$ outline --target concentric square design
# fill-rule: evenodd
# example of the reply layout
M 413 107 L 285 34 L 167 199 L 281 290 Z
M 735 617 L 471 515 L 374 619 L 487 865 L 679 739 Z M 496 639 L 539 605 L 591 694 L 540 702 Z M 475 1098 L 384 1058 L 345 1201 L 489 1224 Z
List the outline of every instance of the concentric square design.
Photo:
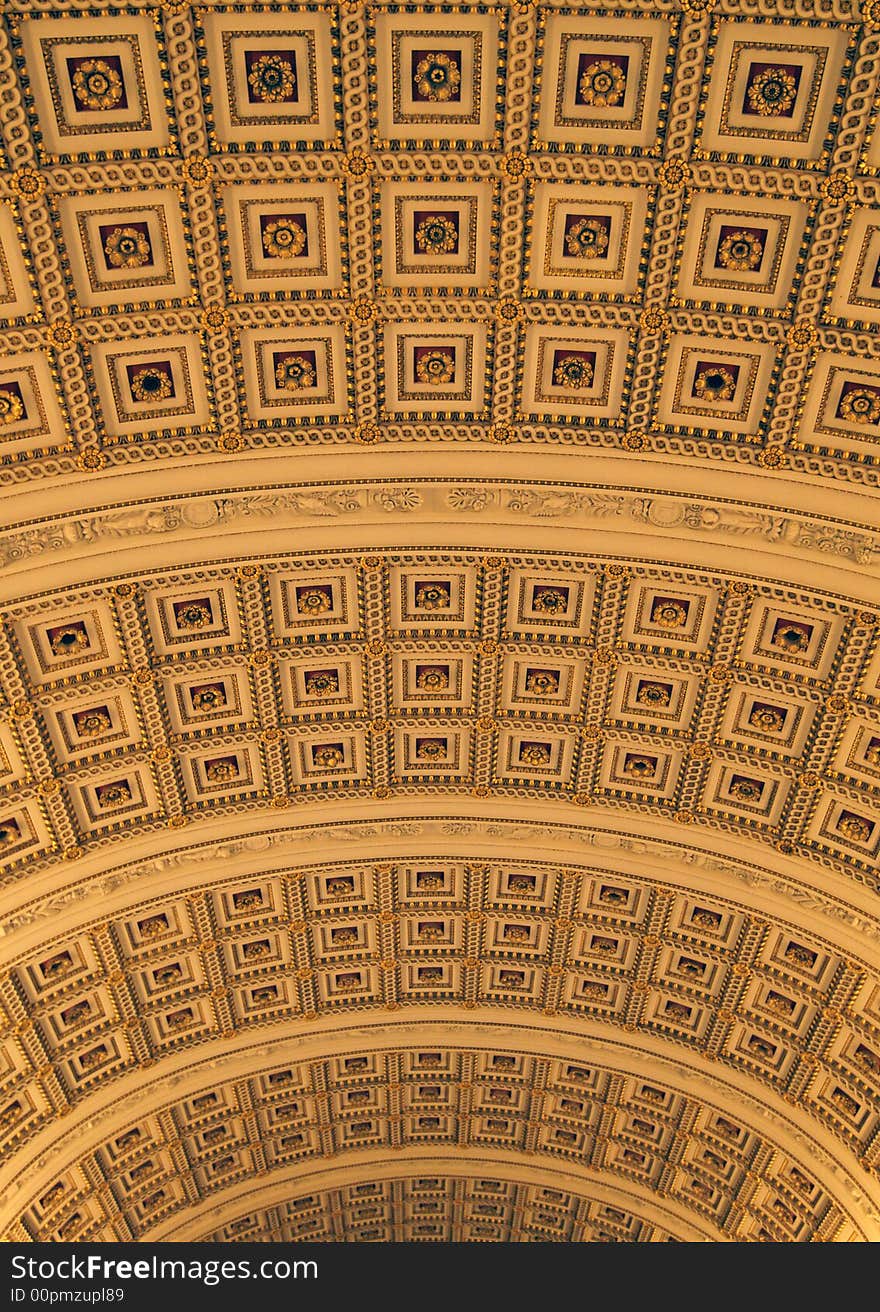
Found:
M 499 778 L 510 780 L 531 780 L 547 782 L 552 780 L 561 784 L 567 783 L 571 768 L 574 740 L 571 736 L 549 732 L 537 724 L 533 729 L 504 729 L 499 733 L 496 771 Z
M 154 784 L 146 766 L 120 763 L 114 768 L 107 768 L 100 774 L 78 779 L 68 787 L 74 810 L 83 829 L 91 832 L 146 819 L 160 808 Z
M 463 708 L 470 705 L 472 693 L 473 656 L 456 649 L 441 648 L 424 652 L 416 657 L 404 655 L 394 658 L 393 667 L 394 689 L 394 704 L 404 709 L 416 710 L 427 707 L 446 707 Z
M 409 183 L 388 182 L 381 185 L 380 200 L 382 231 L 380 281 L 389 288 L 483 289 L 488 293 L 493 285 L 494 257 L 492 237 L 494 222 L 495 190 L 492 184 L 464 179 L 460 182 L 432 182 L 415 186 Z
M 537 147 L 552 145 L 573 149 L 600 145 L 643 150 L 655 145 L 661 125 L 661 108 L 669 76 L 666 61 L 675 24 L 666 21 L 594 16 L 589 13 L 542 11 L 543 60 L 535 139 Z
M 338 714 L 342 710 L 355 712 L 363 709 L 362 672 L 360 662 L 356 658 L 340 659 L 335 654 L 331 657 L 312 656 L 309 660 L 280 661 L 284 677 L 282 685 L 282 703 L 286 714 L 299 717 L 307 715 L 325 715 L 331 711 Z
M 121 149 L 142 153 L 171 145 L 156 28 L 150 17 L 127 14 L 123 22 L 113 23 L 121 30 L 108 36 L 105 23 L 97 19 L 87 23 L 78 18 L 25 19 L 20 25 L 21 37 L 36 104 L 41 107 L 40 120 L 41 145 L 48 156 L 66 156 Z
M 432 722 L 416 729 L 396 729 L 394 737 L 394 774 L 402 778 L 429 776 L 459 778 L 470 774 L 470 734 L 468 730 Z
M 610 746 L 606 749 L 600 776 L 601 786 L 619 794 L 644 794 L 656 800 L 672 797 L 681 758 L 679 754 L 656 750 L 633 743 Z
M 584 662 L 563 661 L 549 657 L 512 655 L 505 658 L 503 704 L 514 710 L 526 710 L 545 718 L 557 714 L 576 714 L 582 694 L 585 674 Z
M 822 351 L 818 357 L 805 404 L 805 414 L 810 416 L 809 422 L 804 421 L 801 440 L 837 450 L 875 451 L 880 437 L 880 371 L 866 357 L 863 368 L 859 366 L 854 356 Z
M 187 261 L 187 245 L 179 194 L 169 191 L 133 191 L 125 194 L 125 206 L 120 206 L 118 197 L 97 199 L 80 196 L 63 197 L 58 201 L 59 216 L 66 239 L 66 251 L 79 303 L 85 308 L 94 309 L 129 303 L 188 300 L 193 294 Z
M 141 727 L 130 691 L 125 687 L 109 687 L 104 691 L 92 691 L 74 700 L 67 700 L 56 708 L 52 708 L 46 717 L 50 733 L 62 760 L 104 753 L 124 747 L 132 747 L 141 740 Z
M 212 424 L 200 341 L 196 335 L 168 335 L 157 348 L 155 340 L 99 343 L 92 347 L 92 362 L 107 437 L 124 437 L 166 431 L 178 431 Z
M 178 584 L 175 588 L 150 590 L 144 599 L 153 641 L 157 654 L 167 656 L 185 649 L 212 649 L 231 646 L 241 639 L 241 629 L 234 587 L 230 582 L 206 586 L 202 583 Z M 219 683 L 218 677 L 207 673 L 197 686 L 207 689 L 195 700 L 190 692 L 184 691 L 184 708 L 189 704 L 193 714 L 213 704 L 215 695 L 209 685 Z M 224 696 L 228 688 L 224 685 Z
M 652 725 L 659 722 L 669 727 L 685 728 L 692 711 L 698 692 L 698 683 L 684 671 L 673 669 L 654 669 L 624 665 L 617 670 L 612 696 L 612 715 L 625 722 Z
M 721 732 L 736 741 L 787 757 L 797 757 L 803 749 L 808 734 L 815 717 L 817 707 L 778 693 L 744 687 L 738 684 L 732 687 Z
M 713 591 L 697 591 L 670 581 L 646 585 L 634 583 L 628 597 L 623 626 L 623 635 L 627 640 L 656 647 L 696 652 L 705 648 L 718 601 L 717 593 Z M 650 686 L 646 689 L 639 685 L 631 694 L 637 696 L 641 693 L 648 701 L 656 695 L 662 711 L 662 695 Z M 658 674 L 650 682 L 657 682 L 659 690 L 663 689 L 664 679 Z
M 355 634 L 360 629 L 358 580 L 355 570 L 331 571 L 297 570 L 286 573 L 273 573 L 270 579 L 270 591 L 275 631 L 280 638 L 299 638 L 307 640 L 313 636 Z M 322 689 L 329 690 L 332 680 L 332 670 L 328 670 L 329 682 L 309 679 L 308 696 L 316 696 Z M 307 694 L 307 684 L 302 682 L 302 694 Z
M 41 685 L 79 674 L 93 675 L 99 670 L 111 670 L 121 662 L 122 657 L 109 607 L 94 602 L 90 610 L 49 613 L 39 619 L 16 624 L 20 648 L 31 678 Z
M 224 189 L 221 198 L 232 278 L 236 294 L 244 299 L 257 292 L 288 296 L 336 293 L 345 288 L 342 262 L 341 197 L 337 183 L 317 183 L 306 186 L 232 186 Z
M 511 571 L 509 583 L 506 629 L 509 634 L 520 636 L 548 631 L 558 635 L 565 634 L 573 638 L 587 638 L 592 625 L 593 579 L 588 575 L 536 574 L 526 570 Z
M 676 334 L 671 340 L 657 406 L 657 419 L 662 423 L 699 431 L 714 430 L 745 436 L 758 436 L 775 362 L 773 346 L 756 343 L 746 346 L 741 342 L 721 343 L 717 339 L 707 342 L 701 338 Z
M 425 331 L 416 325 L 392 324 L 385 327 L 384 348 L 384 412 L 390 415 L 409 413 L 441 413 L 445 415 L 485 416 L 488 331 L 486 325 L 463 326 L 460 332 L 449 331 L 449 325 L 436 332 Z
M 0 208 L 0 319 L 13 320 L 32 314 L 34 307 L 34 298 L 26 264 L 21 250 L 13 211 L 7 204 Z
M 210 750 L 189 754 L 186 759 L 187 771 L 185 778 L 187 791 L 192 801 L 223 802 L 226 798 L 254 792 L 262 783 L 262 771 L 257 750 L 254 745 L 230 746 L 218 744 Z
M 171 721 L 178 733 L 200 728 L 227 728 L 249 720 L 253 714 L 247 676 L 242 668 L 224 664 L 203 668 L 196 674 L 165 679 L 166 704 Z
M 768 310 L 784 308 L 793 295 L 792 286 L 809 211 L 806 203 L 742 196 L 735 199 L 705 193 L 694 194 L 681 229 L 684 233 L 676 291 L 679 298 L 693 304 L 746 304 Z
M 339 726 L 323 725 L 320 734 L 291 736 L 289 740 L 289 754 L 295 780 L 298 784 L 348 782 L 364 778 L 366 774 L 366 752 L 363 733 L 352 733 Z
M 350 418 L 347 347 L 344 327 L 331 324 L 322 331 L 294 336 L 246 328 L 240 336 L 247 410 L 252 422 L 265 423 L 287 416 L 315 421 Z
M 741 647 L 741 658 L 774 671 L 781 666 L 815 679 L 824 679 L 830 670 L 842 631 L 842 623 L 839 617 L 818 614 L 805 607 L 756 606 L 747 624 Z
M 819 161 L 827 147 L 826 137 L 835 117 L 835 101 L 849 38 L 847 32 L 826 28 L 720 20 L 713 25 L 715 42 L 707 97 L 703 108 L 700 145 L 704 150 L 728 154 L 747 153 L 760 158 L 782 157 L 799 161 Z
M 334 45 L 330 14 L 296 10 L 281 14 L 237 15 L 225 11 L 202 14 L 204 45 L 210 74 L 212 123 L 218 141 L 228 147 L 247 149 L 258 143 L 292 142 L 331 147 L 337 143 L 337 122 L 333 96 L 337 55 Z
M 639 291 L 640 259 L 648 233 L 648 192 L 643 189 L 620 187 L 584 187 L 573 184 L 550 184 L 541 182 L 534 186 L 532 197 L 532 241 L 529 252 L 526 279 L 527 288 L 533 292 L 555 291 L 593 295 L 604 294 L 631 299 Z
M 711 768 L 707 779 L 703 803 L 707 810 L 731 814 L 768 824 L 774 824 L 778 819 L 789 790 L 789 781 L 775 777 L 765 769 L 758 771 L 715 763 Z
M 59 406 L 55 381 L 48 362 L 44 355 L 37 351 L 20 353 L 0 361 L 0 451 L 31 451 L 49 449 L 66 444 L 67 425 Z
M 614 419 L 620 416 L 629 342 L 625 330 L 600 331 L 590 335 L 565 331 L 555 333 L 539 324 L 529 324 L 526 329 L 521 370 L 521 407 L 523 416 L 541 416 L 552 420 L 577 417 L 600 419 Z
M 840 268 L 832 284 L 827 310 L 828 316 L 840 320 L 853 320 L 873 324 L 880 323 L 880 209 L 858 208 L 850 215 L 842 248 Z
M 380 142 L 394 143 L 442 140 L 459 143 L 492 143 L 497 133 L 496 79 L 503 50 L 500 10 L 459 9 L 448 15 L 439 10 L 416 14 L 395 7 L 371 11 L 376 64 L 376 118 Z

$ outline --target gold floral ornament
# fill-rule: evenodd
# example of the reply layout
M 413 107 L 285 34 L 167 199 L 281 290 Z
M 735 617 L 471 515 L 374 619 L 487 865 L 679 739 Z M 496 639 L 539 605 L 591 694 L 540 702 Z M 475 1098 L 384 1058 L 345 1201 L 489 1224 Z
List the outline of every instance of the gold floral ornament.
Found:
M 366 297 L 362 297 L 355 301 L 351 311 L 352 318 L 359 323 L 369 323 L 376 317 L 377 309 L 375 303 Z
M 454 222 L 443 215 L 430 215 L 421 221 L 415 231 L 414 238 L 415 245 L 419 252 L 441 255 L 455 252 L 458 242 L 458 235 Z
M 839 693 L 835 693 L 828 697 L 825 704 L 827 710 L 833 714 L 843 714 L 849 709 L 849 703 L 846 697 Z
M 678 158 L 673 158 L 663 162 L 658 169 L 658 181 L 664 189 L 674 191 L 684 188 L 690 180 L 691 174 L 690 167 L 686 161 Z
M 786 462 L 786 454 L 783 448 L 778 446 L 773 446 L 765 449 L 760 452 L 758 458 L 758 462 L 762 467 L 774 469 L 783 467 Z
M 556 385 L 571 390 L 582 390 L 587 389 L 593 384 L 594 370 L 592 363 L 581 356 L 573 355 L 565 355 L 560 358 L 553 371 L 553 380 Z
M 367 444 L 371 444 L 379 440 L 381 436 L 381 430 L 378 424 L 372 423 L 363 423 L 358 425 L 355 431 L 355 437 L 357 441 Z
M 697 16 L 710 11 L 715 7 L 715 0 L 681 0 L 683 11 L 693 16 Z
M 511 298 L 505 298 L 496 306 L 496 317 L 503 323 L 515 323 L 523 318 L 523 310 L 521 305 L 515 300 Z
M 262 235 L 263 251 L 268 258 L 279 259 L 289 259 L 300 255 L 306 247 L 307 237 L 305 229 L 294 220 L 285 218 L 274 221 L 266 225 Z
M 149 242 L 143 233 L 137 228 L 127 226 L 113 228 L 104 242 L 103 250 L 105 258 L 109 266 L 114 269 L 143 267 L 151 262 L 151 250 Z
M 875 30 L 880 27 L 880 0 L 862 0 L 860 12 L 860 17 L 863 24 L 868 31 Z
M 841 835 L 855 842 L 864 843 L 870 838 L 873 827 L 865 818 L 847 812 L 838 820 L 836 828 Z
M 221 435 L 218 440 L 218 445 L 223 452 L 230 453 L 234 453 L 240 451 L 244 445 L 244 441 L 240 433 L 229 432 Z
M 197 188 L 206 187 L 210 184 L 214 171 L 214 167 L 211 161 L 206 158 L 195 156 L 182 161 L 180 171 L 184 181 Z
M 204 308 L 201 317 L 201 322 L 204 329 L 209 332 L 219 332 L 225 330 L 229 323 L 229 314 L 222 306 L 214 305 Z
M 69 347 L 76 341 L 77 331 L 74 325 L 68 321 L 63 320 L 47 325 L 46 332 L 47 341 L 57 349 L 65 349 Z
M 118 73 L 109 63 L 101 59 L 86 59 L 81 63 L 73 74 L 72 85 L 74 96 L 80 108 L 92 111 L 105 111 L 115 108 L 121 103 L 123 96 L 123 83 Z
M 626 86 L 626 77 L 620 66 L 608 60 L 600 60 L 591 64 L 585 69 L 578 82 L 578 91 L 581 103 L 596 108 L 606 108 L 620 105 L 624 97 Z
M 490 441 L 501 444 L 508 443 L 516 436 L 517 430 L 514 426 L 508 423 L 501 422 L 490 425 L 487 431 L 487 435 Z
M 263 103 L 275 103 L 289 100 L 294 96 L 296 84 L 293 65 L 279 53 L 261 55 L 253 64 L 248 75 L 248 84 L 255 99 Z
M 500 160 L 500 169 L 508 178 L 517 179 L 525 176 L 533 170 L 532 161 L 523 153 L 519 151 L 513 151 Z
M 742 230 L 736 230 L 725 237 L 718 247 L 717 262 L 722 268 L 733 271 L 755 271 L 760 267 L 763 257 L 763 246 L 760 240 L 755 234 Z
M 374 162 L 371 157 L 356 149 L 342 158 L 342 168 L 345 173 L 353 177 L 362 177 L 369 173 L 374 167 Z
M 845 173 L 836 173 L 823 180 L 819 190 L 823 199 L 830 202 L 837 203 L 851 199 L 855 190 L 854 181 Z
M 649 445 L 645 434 L 640 431 L 636 431 L 624 434 L 621 440 L 625 450 L 632 451 L 642 451 Z
M 449 679 L 445 667 L 439 666 L 432 666 L 420 670 L 416 680 L 416 685 L 418 689 L 426 691 L 446 691 L 449 686 Z
M 134 372 L 131 378 L 130 387 L 132 395 L 137 402 L 155 402 L 167 400 L 173 395 L 173 385 L 171 380 L 165 372 L 149 365 Z
M 302 612 L 306 612 L 312 615 L 326 613 L 332 609 L 332 596 L 326 588 L 312 587 L 304 590 L 298 594 L 297 607 Z
M 821 781 L 820 776 L 814 771 L 806 771 L 799 774 L 798 781 L 803 788 L 810 790 L 815 790 L 819 788 Z
M 3 389 L 0 393 L 0 425 L 11 425 L 20 421 L 26 415 L 23 403 L 19 396 L 14 392 Z
M 46 187 L 45 179 L 35 169 L 24 168 L 14 171 L 9 182 L 13 191 L 24 200 L 32 200 L 42 195 Z
M 759 71 L 750 81 L 746 93 L 749 106 L 752 112 L 765 117 L 788 115 L 795 102 L 797 91 L 797 84 L 793 76 L 782 67 L 774 66 Z
M 667 329 L 669 325 L 669 315 L 663 310 L 656 306 L 652 306 L 645 309 L 640 316 L 639 323 L 643 330 L 650 332 L 661 332 Z
M 94 472 L 103 468 L 105 461 L 103 453 L 96 447 L 92 446 L 88 446 L 81 451 L 77 459 L 77 464 L 80 469 L 87 472 Z
M 730 401 L 734 397 L 736 386 L 736 381 L 732 372 L 722 366 L 714 366 L 709 369 L 701 371 L 694 380 L 693 389 L 694 394 L 700 398 L 711 402 L 718 401 Z
M 316 377 L 315 369 L 309 360 L 302 356 L 292 356 L 277 363 L 275 369 L 275 381 L 279 388 L 286 391 L 297 391 L 304 390 L 315 385 Z
M 80 737 L 92 738 L 101 736 L 111 730 L 112 724 L 110 717 L 104 710 L 98 708 L 85 712 L 76 718 L 76 729 Z
M 433 52 L 426 55 L 416 66 L 414 73 L 414 83 L 417 94 L 424 99 L 434 102 L 446 102 L 458 97 L 461 83 L 461 74 L 456 62 L 443 52 Z
M 609 243 L 608 233 L 605 225 L 601 220 L 593 218 L 582 218 L 570 227 L 565 236 L 565 246 L 566 254 L 576 258 L 590 260 L 602 257 L 607 250 Z
M 840 417 L 849 422 L 864 425 L 873 425 L 880 422 L 880 395 L 872 389 L 866 388 L 855 388 L 847 393 L 841 400 L 838 411 Z
M 449 383 L 454 379 L 455 371 L 455 362 L 452 354 L 439 348 L 433 348 L 422 354 L 417 361 L 415 371 L 418 381 L 435 386 L 441 386 Z
M 798 321 L 788 330 L 787 339 L 788 345 L 795 349 L 806 349 L 815 345 L 818 341 L 819 335 L 815 325 L 808 320 L 803 319 Z

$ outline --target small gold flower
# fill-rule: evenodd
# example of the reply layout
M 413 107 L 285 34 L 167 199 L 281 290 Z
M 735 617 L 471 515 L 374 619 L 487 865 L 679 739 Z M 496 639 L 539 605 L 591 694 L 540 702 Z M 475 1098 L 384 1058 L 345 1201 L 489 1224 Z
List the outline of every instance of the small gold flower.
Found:
M 197 156 L 183 160 L 180 167 L 181 174 L 184 180 L 194 187 L 199 188 L 209 185 L 214 172 L 214 166 L 209 159 Z
M 786 454 L 784 448 L 777 446 L 772 447 L 768 447 L 760 452 L 758 456 L 758 462 L 762 467 L 769 468 L 780 468 L 786 464 Z
M 365 297 L 361 297 L 355 302 L 352 308 L 352 316 L 357 322 L 364 323 L 369 323 L 376 317 L 376 307 L 373 301 Z
M 510 298 L 500 301 L 496 309 L 496 316 L 501 322 L 512 323 L 519 321 L 523 316 L 523 311 L 521 305 L 516 301 Z
M 93 472 L 101 469 L 104 465 L 104 457 L 102 452 L 97 447 L 89 446 L 82 450 L 77 459 L 77 463 L 80 469 L 87 472 Z
M 363 423 L 358 425 L 355 431 L 356 440 L 363 443 L 370 444 L 378 441 L 381 435 L 381 430 L 378 424 L 372 423 Z
M 669 315 L 664 311 L 658 307 L 653 306 L 645 309 L 640 316 L 639 323 L 643 330 L 650 332 L 660 332 L 665 330 L 669 324 Z
M 520 178 L 532 171 L 532 162 L 526 155 L 518 151 L 513 151 L 502 159 L 500 163 L 501 171 L 508 177 L 512 179 Z
M 229 319 L 228 312 L 221 306 L 213 305 L 205 308 L 202 313 L 201 320 L 203 328 L 209 332 L 219 332 L 228 327 Z
M 818 332 L 814 324 L 807 320 L 800 320 L 788 330 L 787 341 L 792 348 L 799 349 L 804 349 L 815 345 L 818 340 Z
M 487 431 L 487 435 L 490 441 L 498 443 L 506 443 L 511 441 L 516 435 L 517 430 L 513 425 L 501 422 L 491 425 Z
M 263 103 L 280 102 L 291 98 L 295 90 L 295 80 L 293 67 L 290 61 L 277 54 L 266 54 L 255 60 L 248 75 L 248 83 L 256 100 Z
M 374 166 L 374 160 L 359 150 L 355 150 L 342 157 L 342 168 L 344 172 L 353 177 L 364 177 Z
M 414 74 L 414 81 L 417 93 L 425 99 L 435 102 L 445 102 L 457 96 L 461 82 L 461 73 L 456 63 L 445 52 L 435 52 L 425 56 L 416 66 Z
M 663 188 L 671 191 L 679 190 L 686 186 L 690 179 L 691 171 L 687 162 L 679 158 L 673 158 L 663 162 L 658 169 L 658 181 Z
M 848 175 L 839 172 L 823 180 L 820 189 L 821 196 L 827 201 L 835 203 L 851 199 L 855 190 L 854 182 Z
M 104 111 L 115 108 L 123 99 L 123 84 L 119 75 L 113 67 L 104 60 L 98 59 L 87 59 L 82 62 L 76 70 L 72 79 L 72 86 L 75 98 L 81 108 L 93 111 Z
M 14 172 L 10 180 L 11 186 L 14 192 L 24 199 L 29 200 L 35 199 L 44 192 L 46 185 L 45 179 L 35 170 L 28 168 L 22 168 Z
M 113 268 L 138 268 L 151 262 L 151 249 L 148 240 L 139 229 L 131 227 L 115 227 L 105 239 L 103 250 L 108 265 Z
M 244 442 L 242 436 L 238 433 L 222 433 L 218 440 L 218 445 L 223 452 L 230 453 L 234 453 L 242 449 Z
M 635 431 L 623 435 L 622 442 L 624 449 L 631 451 L 640 451 L 646 448 L 648 444 L 646 436 L 643 432 Z

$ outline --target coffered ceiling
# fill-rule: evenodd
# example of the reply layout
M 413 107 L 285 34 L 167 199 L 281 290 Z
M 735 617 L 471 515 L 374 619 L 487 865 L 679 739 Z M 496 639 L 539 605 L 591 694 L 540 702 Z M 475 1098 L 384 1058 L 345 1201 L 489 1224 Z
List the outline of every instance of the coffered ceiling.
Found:
M 9 0 L 0 19 L 0 872 L 0 1129 L 6 1161 L 0 1227 L 13 1240 L 847 1241 L 880 1239 L 880 709 L 877 452 L 880 435 L 880 137 L 875 126 L 880 45 L 877 1 L 456 5 L 58 5 Z

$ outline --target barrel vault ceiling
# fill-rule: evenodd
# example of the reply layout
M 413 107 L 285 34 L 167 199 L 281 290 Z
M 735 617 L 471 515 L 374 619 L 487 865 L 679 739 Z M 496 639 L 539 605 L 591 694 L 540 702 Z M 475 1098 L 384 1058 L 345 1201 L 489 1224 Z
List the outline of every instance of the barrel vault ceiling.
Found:
M 878 498 L 880 263 L 880 9 L 876 0 L 622 0 L 616 4 L 147 5 L 5 0 L 0 27 L 0 1022 L 1 1233 L 31 1240 L 859 1241 L 880 1239 L 880 611 Z

